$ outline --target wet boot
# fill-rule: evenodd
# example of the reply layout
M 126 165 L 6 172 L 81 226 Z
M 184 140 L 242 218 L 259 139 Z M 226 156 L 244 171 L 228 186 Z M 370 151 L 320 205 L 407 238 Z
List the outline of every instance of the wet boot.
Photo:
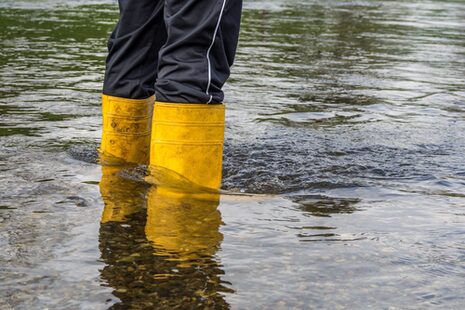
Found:
M 100 159 L 103 164 L 120 164 L 124 163 L 143 164 L 148 164 L 149 161 L 150 147 L 151 125 L 154 97 L 144 99 L 131 99 L 102 95 L 102 108 L 103 120 L 102 137 L 100 149 Z
M 182 178 L 188 183 L 204 188 L 217 189 L 221 187 L 222 169 L 222 162 L 224 135 L 225 107 L 221 104 L 188 104 L 155 102 L 154 115 L 152 127 L 152 136 L 150 156 L 150 176 L 156 176 L 159 171 L 167 171 Z

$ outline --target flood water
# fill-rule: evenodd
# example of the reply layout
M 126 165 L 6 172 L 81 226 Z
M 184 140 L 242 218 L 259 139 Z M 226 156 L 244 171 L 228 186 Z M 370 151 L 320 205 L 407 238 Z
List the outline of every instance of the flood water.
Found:
M 100 97 L 107 38 L 117 19 L 117 5 L 113 0 L 0 1 L 0 309 L 349 309 L 462 309 L 465 304 L 465 28 L 465 3 L 461 1 L 325 1 L 285 0 L 245 1 L 240 47 L 231 80 L 225 88 L 228 111 L 222 194 L 206 197 L 166 195 L 140 181 L 135 167 L 102 167 L 96 163 L 95 152 L 100 136 Z

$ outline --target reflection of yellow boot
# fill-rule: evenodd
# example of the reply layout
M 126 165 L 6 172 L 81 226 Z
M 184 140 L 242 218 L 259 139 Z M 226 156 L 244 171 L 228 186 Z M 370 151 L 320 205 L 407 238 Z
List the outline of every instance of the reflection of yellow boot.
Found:
M 151 122 L 153 107 L 154 97 L 143 99 L 129 99 L 102 95 L 103 130 L 100 150 L 102 162 L 121 162 L 141 164 L 147 164 L 149 160 L 150 145 Z
M 144 208 L 145 206 L 145 202 L 146 186 L 141 183 L 123 178 L 118 175 L 123 167 L 119 166 L 102 166 L 102 178 L 99 184 L 101 196 L 104 202 L 104 210 L 102 216 L 101 222 L 104 223 L 112 221 L 119 222 L 124 222 L 127 217 L 128 216 Z
M 224 124 L 225 112 L 224 105 L 218 104 L 202 104 L 165 103 L 155 102 L 150 158 L 150 169 L 154 171 L 159 169 L 172 171 L 192 182 L 203 187 L 218 189 L 221 184 L 223 143 L 224 141 Z
M 218 249 L 218 248 L 224 236 L 218 231 L 222 223 L 220 214 L 217 208 L 219 201 L 219 193 L 188 193 L 166 188 L 156 187 L 152 187 L 149 192 L 148 196 L 147 207 L 146 237 L 153 243 L 156 255 L 165 256 L 172 260 L 179 261 L 179 267 L 187 267 L 193 264 L 201 264 L 201 261 L 211 259 Z

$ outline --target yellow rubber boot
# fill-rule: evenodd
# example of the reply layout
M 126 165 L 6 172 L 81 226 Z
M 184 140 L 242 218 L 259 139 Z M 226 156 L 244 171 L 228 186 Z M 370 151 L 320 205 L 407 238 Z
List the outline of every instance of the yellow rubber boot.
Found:
M 196 185 L 212 189 L 217 189 L 221 186 L 225 112 L 224 105 L 220 104 L 211 105 L 203 104 L 165 103 L 155 102 L 154 111 L 150 157 L 150 174 L 154 175 L 159 171 L 170 171 L 181 176 Z
M 156 255 L 164 256 L 174 261 L 178 261 L 178 267 L 187 267 L 201 260 L 211 259 L 218 249 L 224 237 L 219 230 L 222 222 L 220 213 L 217 209 L 220 198 L 219 193 L 210 192 L 196 193 L 179 191 L 171 188 L 153 187 L 149 191 L 147 201 L 147 220 L 145 230 L 147 239 L 152 242 Z
M 100 158 L 103 163 L 125 163 L 148 164 L 150 151 L 151 123 L 154 99 L 153 96 L 146 99 L 131 99 L 102 95 L 102 106 L 103 122 L 102 137 L 100 149 Z

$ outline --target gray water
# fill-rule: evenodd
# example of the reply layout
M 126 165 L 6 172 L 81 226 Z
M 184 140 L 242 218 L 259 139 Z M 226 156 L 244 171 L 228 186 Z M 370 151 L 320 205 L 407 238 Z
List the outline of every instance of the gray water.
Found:
M 461 1 L 317 1 L 292 0 L 246 1 L 239 50 L 232 77 L 225 88 L 228 111 L 223 190 L 220 202 L 188 201 L 189 208 L 179 208 L 174 201 L 163 203 L 137 175 L 139 168 L 127 167 L 119 175 L 106 174 L 94 159 L 100 136 L 100 92 L 104 67 L 106 39 L 117 19 L 116 2 L 95 0 L 19 1 L 1 0 L 0 7 L 0 309 L 189 309 L 322 309 L 462 309 L 465 305 L 465 30 L 465 3 Z M 175 231 L 176 246 L 156 240 Z M 104 211 L 115 210 L 120 216 L 106 222 Z M 159 218 L 173 221 L 170 227 L 156 222 Z

